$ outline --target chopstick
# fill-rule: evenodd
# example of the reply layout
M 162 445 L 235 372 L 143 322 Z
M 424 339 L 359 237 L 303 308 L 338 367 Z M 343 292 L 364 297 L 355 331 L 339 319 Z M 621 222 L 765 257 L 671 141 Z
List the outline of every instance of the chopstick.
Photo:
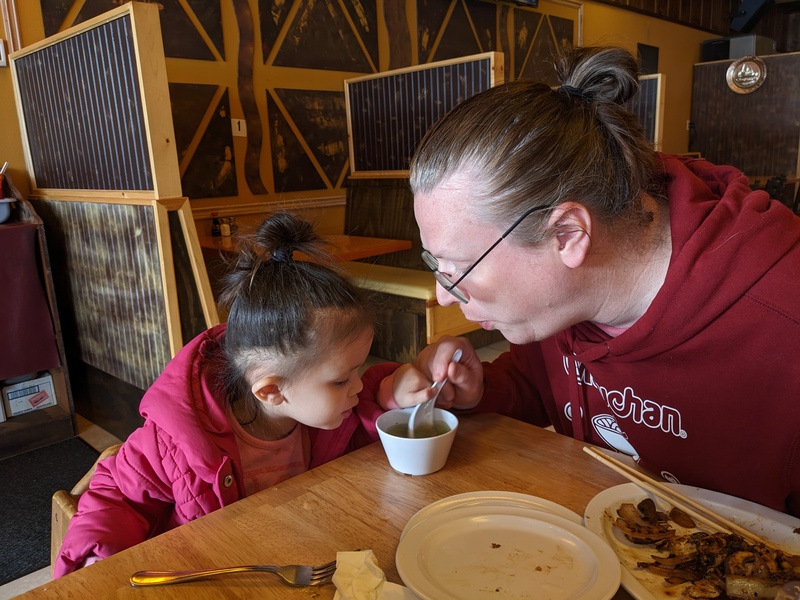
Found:
M 750 542 L 765 545 L 772 547 L 768 542 L 722 516 L 662 483 L 597 449 L 584 446 L 583 451 L 644 489 L 683 511 L 695 520 L 701 522 L 710 527 L 715 531 L 723 533 L 735 533 Z

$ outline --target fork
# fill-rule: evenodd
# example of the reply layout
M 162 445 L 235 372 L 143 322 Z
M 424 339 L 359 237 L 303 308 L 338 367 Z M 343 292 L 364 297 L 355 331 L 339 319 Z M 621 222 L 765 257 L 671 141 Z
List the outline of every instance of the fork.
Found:
M 336 560 L 319 566 L 298 565 L 274 566 L 266 565 L 253 565 L 208 569 L 177 571 L 140 571 L 133 574 L 130 578 L 131 586 L 148 586 L 165 585 L 186 582 L 228 574 L 250 572 L 268 572 L 278 574 L 286 584 L 293 587 L 302 587 L 322 585 L 330 582 L 336 569 Z

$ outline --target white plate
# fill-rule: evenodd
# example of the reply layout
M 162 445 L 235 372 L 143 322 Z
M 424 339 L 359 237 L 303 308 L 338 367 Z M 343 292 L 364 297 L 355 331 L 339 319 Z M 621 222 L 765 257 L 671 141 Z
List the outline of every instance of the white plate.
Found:
M 426 519 L 407 532 L 398 545 L 396 557 L 398 572 L 405 585 L 424 600 L 479 600 L 486 598 L 553 600 L 606 600 L 612 598 L 619 588 L 621 573 L 619 562 L 613 550 L 598 536 L 570 520 L 539 510 L 501 506 L 478 506 L 445 512 Z
M 613 524 L 617 508 L 624 502 L 638 503 L 647 496 L 652 497 L 661 511 L 669 508 L 665 502 L 648 493 L 634 483 L 627 483 L 604 490 L 592 499 L 585 509 L 584 522 L 587 528 L 604 538 L 616 552 L 622 567 L 622 585 L 637 600 L 674 600 L 677 589 L 668 587 L 664 582 L 664 578 L 635 567 L 638 561 L 650 560 L 650 555 L 657 552 L 652 546 L 634 544 L 626 539 Z M 800 519 L 742 499 L 692 486 L 669 484 L 673 488 L 750 531 L 793 554 L 800 554 L 800 535 L 792 531 L 800 526 Z M 676 526 L 678 533 L 682 532 L 681 528 Z
M 441 514 L 442 512 L 476 506 L 487 507 L 505 506 L 538 510 L 561 516 L 578 524 L 583 523 L 580 515 L 561 505 L 545 499 L 529 495 L 507 491 L 474 491 L 455 495 L 447 497 L 428 505 L 420 510 L 409 520 L 401 534 L 401 541 L 408 531 L 429 517 Z

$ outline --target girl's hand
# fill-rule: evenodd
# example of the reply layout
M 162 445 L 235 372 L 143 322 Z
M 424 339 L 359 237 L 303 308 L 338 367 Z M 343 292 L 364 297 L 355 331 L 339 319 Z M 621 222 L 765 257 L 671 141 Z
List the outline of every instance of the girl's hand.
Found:
M 414 406 L 432 397 L 434 392 L 426 376 L 411 364 L 403 364 L 392 373 L 383 379 L 380 384 L 377 399 L 379 406 L 386 411 Z
M 459 409 L 473 408 L 479 403 L 483 395 L 484 389 L 482 364 L 469 341 L 464 338 L 444 336 L 436 343 L 428 346 L 422 350 L 414 362 L 414 366 L 428 377 L 428 386 L 446 376 L 448 380 L 437 400 L 437 406 L 444 409 L 454 408 Z M 463 351 L 459 363 L 452 362 L 453 353 L 459 348 Z
M 395 371 L 392 389 L 395 401 L 399 408 L 404 408 L 414 406 L 432 398 L 434 394 L 431 384 L 427 377 L 412 364 L 404 364 Z

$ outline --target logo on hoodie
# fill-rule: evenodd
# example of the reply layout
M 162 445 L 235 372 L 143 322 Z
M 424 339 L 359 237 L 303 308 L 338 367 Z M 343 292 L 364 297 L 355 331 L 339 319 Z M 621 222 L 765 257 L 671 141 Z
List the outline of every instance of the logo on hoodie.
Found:
M 572 361 L 566 356 L 564 362 L 565 372 L 569 374 L 569 363 L 574 362 L 577 380 L 580 385 L 596 389 L 613 414 L 595 415 L 592 419 L 592 426 L 597 435 L 612 447 L 632 456 L 636 456 L 636 451 L 630 444 L 618 422 L 628 420 L 637 425 L 642 425 L 654 430 L 659 430 L 680 438 L 686 438 L 688 434 L 683 428 L 680 412 L 673 407 L 651 400 L 642 398 L 632 387 L 628 386 L 621 390 L 609 389 L 599 384 L 580 361 Z M 570 403 L 566 403 L 565 413 L 568 418 L 572 419 Z

